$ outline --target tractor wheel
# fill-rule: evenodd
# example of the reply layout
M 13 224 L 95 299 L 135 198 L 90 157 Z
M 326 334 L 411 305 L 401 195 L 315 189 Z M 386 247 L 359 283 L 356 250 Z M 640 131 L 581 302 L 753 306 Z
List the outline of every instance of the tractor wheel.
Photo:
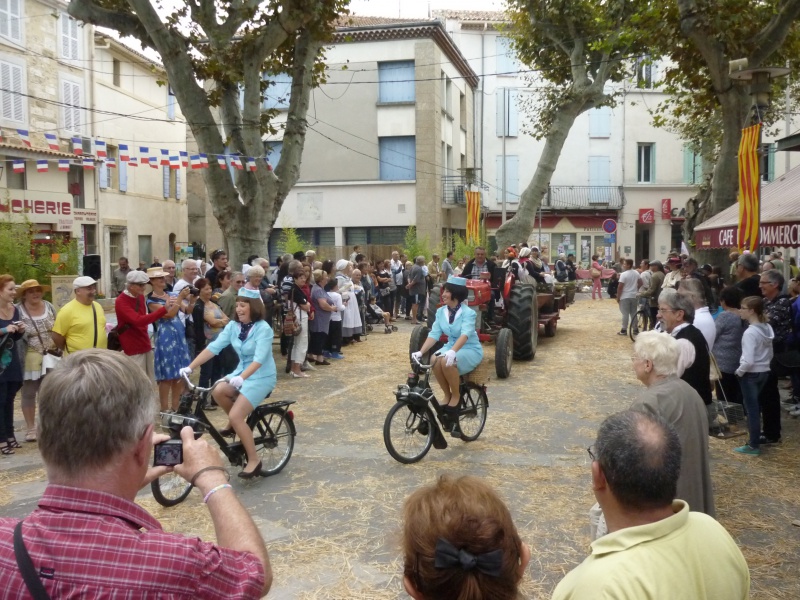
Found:
M 513 336 L 513 354 L 515 360 L 530 360 L 534 358 L 538 341 L 538 307 L 535 287 L 530 284 L 523 284 L 519 283 L 512 288 L 508 301 L 506 325 L 511 331 Z
M 546 337 L 555 337 L 557 329 L 557 321 L 554 317 L 546 323 L 544 327 L 544 333 Z
M 412 353 L 419 351 L 429 334 L 429 329 L 424 325 L 417 325 L 412 331 L 409 344 L 409 360 Z
M 432 328 L 435 320 L 437 310 L 439 306 L 441 293 L 441 284 L 435 284 L 431 289 L 429 293 L 427 313 L 427 325 L 429 329 Z
M 513 360 L 513 338 L 512 331 L 507 328 L 502 328 L 499 332 L 496 339 L 495 356 L 495 367 L 498 378 L 503 379 L 509 377 L 511 371 Z

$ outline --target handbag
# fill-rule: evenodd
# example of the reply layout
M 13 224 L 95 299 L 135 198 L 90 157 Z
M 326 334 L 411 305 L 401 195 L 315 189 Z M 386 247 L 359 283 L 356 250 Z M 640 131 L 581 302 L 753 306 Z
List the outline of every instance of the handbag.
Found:
M 601 271 L 596 268 L 592 267 L 590 271 L 590 274 L 592 278 L 600 278 L 602 274 Z
M 41 368 L 41 374 L 42 376 L 46 375 L 48 371 L 54 369 L 60 362 L 63 353 L 60 349 L 57 348 L 53 349 L 46 349 L 42 357 Z M 24 311 L 33 325 L 42 348 L 47 348 L 39 330 L 37 323 L 24 308 L 25 307 L 20 303 L 20 307 Z M 51 309 L 49 305 L 45 306 L 49 313 Z
M 283 335 L 288 336 L 298 336 L 301 331 L 301 326 L 295 313 L 295 306 L 293 302 L 289 300 L 286 314 L 284 315 L 283 326 Z

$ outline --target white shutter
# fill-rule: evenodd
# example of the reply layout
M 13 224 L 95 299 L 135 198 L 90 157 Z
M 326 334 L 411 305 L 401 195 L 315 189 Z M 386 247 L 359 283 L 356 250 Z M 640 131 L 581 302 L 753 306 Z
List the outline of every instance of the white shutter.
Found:
M 2 95 L 2 117 L 5 119 L 11 119 L 13 115 L 13 95 L 10 91 L 12 88 L 12 77 L 11 72 L 12 66 L 7 63 L 3 62 L 0 65 L 0 84 L 3 90 L 9 90 L 7 91 L 0 91 Z
M 64 58 L 70 58 L 69 16 L 65 13 L 61 13 L 60 22 L 61 20 L 61 56 Z
M 179 200 L 181 199 L 181 175 L 182 169 L 179 169 L 175 171 L 176 181 L 176 199 Z
M 0 0 L 0 35 L 5 37 L 9 37 L 10 29 L 10 21 L 9 4 L 10 0 Z
M 73 19 L 66 13 L 61 13 L 61 57 L 74 60 L 79 58 L 80 41 L 79 28 L 79 24 L 77 20 Z
M 9 0 L 9 10 L 10 30 L 9 37 L 14 40 L 21 41 L 21 26 L 20 22 L 21 12 L 21 4 L 20 0 Z
M 4 91 L 0 91 L 0 95 L 2 107 L 2 118 L 8 120 L 23 123 L 25 122 L 23 88 L 22 82 L 23 74 L 22 67 L 13 63 L 0 62 L 0 85 Z
M 118 161 L 119 179 L 119 191 L 123 192 L 127 191 L 127 180 L 128 172 L 127 167 L 128 163 L 125 161 Z
M 169 198 L 170 194 L 170 170 L 169 166 L 162 166 L 163 186 L 163 198 Z
M 99 166 L 99 188 L 104 189 L 108 188 L 109 173 L 107 165 L 105 161 L 102 161 Z

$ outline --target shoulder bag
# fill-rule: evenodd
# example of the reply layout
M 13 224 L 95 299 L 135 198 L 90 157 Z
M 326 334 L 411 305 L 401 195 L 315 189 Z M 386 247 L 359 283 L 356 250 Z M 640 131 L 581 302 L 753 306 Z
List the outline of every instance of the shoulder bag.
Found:
M 34 600 L 51 600 L 36 570 L 22 538 L 22 520 L 15 526 L 13 537 L 14 550 L 16 562 L 28 590 Z
M 60 361 L 63 353 L 61 349 L 57 348 L 47 349 L 43 352 L 41 375 L 44 376 L 50 370 L 54 369 Z M 23 304 L 19 304 L 20 308 L 24 311 L 33 324 L 42 348 L 47 348 L 47 345 L 44 341 L 39 330 L 37 322 L 32 317 L 24 308 Z M 46 303 L 46 309 L 49 313 L 52 309 L 52 306 L 48 303 Z
M 297 321 L 297 317 L 295 313 L 295 305 L 291 298 L 291 291 L 290 293 L 287 306 L 287 310 L 283 320 L 283 328 L 282 332 L 284 336 L 297 336 L 300 332 L 300 325 Z
M 120 335 L 126 332 L 130 328 L 131 324 L 127 323 L 122 326 L 117 325 L 108 332 L 107 349 L 114 351 L 122 351 L 122 347 L 120 339 Z M 92 305 L 95 322 L 95 336 L 94 347 L 96 347 L 97 341 L 97 319 L 94 304 Z M 138 298 L 134 308 L 136 313 L 139 314 L 139 303 Z

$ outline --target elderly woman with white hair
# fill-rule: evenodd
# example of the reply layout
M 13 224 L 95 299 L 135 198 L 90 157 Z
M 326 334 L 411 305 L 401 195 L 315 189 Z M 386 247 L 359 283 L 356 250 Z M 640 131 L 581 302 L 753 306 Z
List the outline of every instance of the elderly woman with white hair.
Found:
M 356 297 L 356 291 L 355 286 L 352 280 L 353 263 L 341 258 L 336 264 L 336 276 L 339 286 L 339 292 L 345 305 L 345 310 L 342 316 L 342 330 L 343 346 L 351 342 L 361 342 L 360 338 L 362 331 L 362 324 L 360 312 Z
M 681 352 L 679 342 L 671 336 L 656 332 L 640 332 L 636 339 L 631 359 L 636 376 L 646 387 L 630 408 L 659 415 L 675 428 L 681 441 L 682 451 L 680 474 L 677 489 L 677 497 L 687 502 L 691 510 L 715 516 L 715 506 L 709 464 L 708 433 L 708 415 L 703 400 L 695 389 L 679 377 L 679 359 Z

